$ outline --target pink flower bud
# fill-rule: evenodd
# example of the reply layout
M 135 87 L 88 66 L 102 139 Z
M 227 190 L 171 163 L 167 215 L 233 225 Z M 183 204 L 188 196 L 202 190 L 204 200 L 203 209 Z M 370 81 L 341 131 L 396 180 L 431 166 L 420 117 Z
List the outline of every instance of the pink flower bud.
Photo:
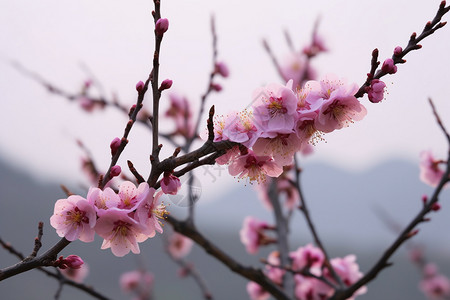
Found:
M 84 262 L 79 256 L 75 255 L 69 255 L 64 259 L 62 256 L 55 262 L 55 266 L 60 268 L 61 269 L 71 268 L 72 269 L 79 269 L 84 263 Z
M 394 63 L 394 61 L 390 58 L 389 58 L 385 60 L 382 66 L 382 71 L 389 74 L 395 74 L 397 71 L 397 67 Z
M 117 152 L 118 149 L 121 144 L 121 139 L 120 139 L 117 137 L 116 137 L 111 141 L 110 145 L 111 151 L 111 155 L 114 156 Z
M 164 176 L 160 183 L 162 191 L 166 194 L 176 195 L 178 191 L 181 187 L 181 183 L 178 177 L 174 176 L 172 173 L 168 172 L 164 172 Z
M 136 85 L 136 89 L 139 93 L 140 92 L 142 91 L 144 87 L 144 83 L 141 81 L 139 81 Z
M 210 86 L 212 90 L 217 91 L 215 92 L 220 92 L 222 90 L 222 86 L 219 84 L 215 83 L 211 83 L 211 86 Z
M 226 64 L 222 62 L 217 62 L 215 66 L 215 73 L 217 73 L 224 77 L 225 78 L 229 76 L 229 70 Z
M 158 20 L 155 25 L 155 31 L 157 35 L 161 37 L 167 31 L 169 26 L 169 22 L 168 19 L 164 18 L 162 18 Z
M 398 46 L 394 49 L 394 55 L 399 56 L 402 52 L 402 50 L 403 52 L 402 47 Z
M 368 95 L 369 100 L 373 103 L 377 103 L 384 99 L 384 89 L 386 86 L 384 82 L 378 79 L 375 79 L 371 81 L 371 85 L 368 87 L 366 87 L 366 91 Z
M 111 177 L 115 177 L 119 175 L 120 175 L 121 171 L 121 167 L 117 165 L 113 166 L 112 165 L 110 173 Z
M 434 211 L 436 211 L 440 210 L 441 206 L 439 203 L 435 203 L 433 204 L 431 209 Z
M 426 204 L 428 200 L 428 196 L 427 195 L 423 195 L 422 198 L 423 205 L 424 204 Z
M 172 86 L 173 81 L 169 79 L 165 79 L 161 84 L 161 86 L 159 88 L 160 91 L 168 89 Z

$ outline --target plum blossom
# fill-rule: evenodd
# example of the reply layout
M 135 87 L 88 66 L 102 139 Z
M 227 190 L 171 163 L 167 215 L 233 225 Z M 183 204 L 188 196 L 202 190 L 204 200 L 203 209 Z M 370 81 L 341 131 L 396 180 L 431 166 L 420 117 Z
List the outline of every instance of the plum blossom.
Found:
M 283 78 L 286 82 L 292 80 L 294 89 L 300 88 L 303 80 L 312 79 L 315 77 L 315 71 L 311 68 L 307 62 L 307 56 L 302 52 L 292 52 L 285 57 L 285 61 L 283 63 L 280 67 Z
M 291 252 L 290 256 L 292 260 L 292 268 L 296 270 L 302 270 L 306 267 L 313 275 L 320 276 L 322 273 L 322 266 L 325 258 L 323 253 L 320 248 L 315 247 L 311 244 L 307 244 L 307 245 L 303 247 L 299 247 L 295 252 Z
M 155 193 L 155 188 L 150 188 L 146 196 L 140 204 L 136 210 L 135 214 L 135 218 L 139 221 L 139 223 L 145 226 L 145 229 L 142 231 L 149 237 L 155 236 L 156 232 L 163 233 L 161 219 L 163 219 L 165 214 L 167 214 L 166 207 L 163 203 L 160 203 L 160 199 L 162 192 Z
M 260 138 L 254 143 L 253 150 L 256 155 L 273 157 L 274 162 L 280 166 L 284 166 L 292 164 L 294 154 L 302 148 L 302 142 L 294 132 L 290 134 L 279 134 L 272 138 Z
M 272 228 L 268 223 L 259 220 L 251 216 L 247 216 L 244 220 L 242 229 L 240 231 L 240 240 L 246 247 L 247 252 L 251 254 L 255 254 L 258 252 L 259 246 L 269 244 L 275 241 L 274 239 L 269 237 L 265 235 L 264 230 Z
M 179 192 L 178 191 L 181 187 L 181 182 L 179 178 L 175 176 L 170 172 L 164 172 L 163 178 L 161 179 L 160 183 L 162 191 L 166 194 L 175 195 Z
M 151 293 L 154 280 L 154 275 L 149 272 L 141 270 L 134 270 L 136 271 L 131 271 L 123 273 L 120 277 L 119 283 L 121 290 L 125 293 L 129 293 L 133 294 L 137 296 L 137 297 L 133 299 L 149 299 Z
M 84 263 L 84 262 L 79 256 L 75 255 L 70 255 L 65 258 L 62 257 L 64 256 L 60 256 L 58 260 L 55 261 L 55 267 L 57 267 L 61 269 L 68 269 L 66 268 L 75 269 L 80 269 Z
M 355 121 L 359 121 L 363 119 L 367 113 L 365 107 L 359 102 L 357 98 L 353 96 L 353 92 L 349 93 L 337 93 L 325 101 L 321 106 L 315 125 L 317 129 L 323 132 L 328 133 L 348 126 Z M 355 92 L 357 90 L 351 90 Z
M 271 157 L 267 156 L 256 156 L 252 150 L 248 150 L 248 153 L 237 158 L 230 164 L 228 169 L 231 176 L 238 176 L 242 179 L 248 179 L 250 183 L 256 181 L 259 183 L 265 180 L 265 175 L 272 177 L 277 177 L 281 174 L 283 170 L 280 166 L 275 163 Z
M 225 78 L 229 76 L 229 72 L 230 73 L 227 65 L 223 62 L 217 62 L 215 66 L 215 73 L 217 73 L 221 75 L 221 76 Z
M 302 300 L 322 300 L 326 299 L 333 294 L 334 290 L 330 286 L 326 284 L 322 281 L 315 278 L 302 276 L 303 275 L 295 275 L 294 279 L 296 284 L 295 289 L 295 295 L 297 299 Z
M 146 197 L 149 192 L 149 187 L 146 182 L 140 183 L 137 189 L 135 184 L 129 181 L 125 181 L 119 185 L 119 191 L 118 195 L 120 200 L 117 207 L 128 212 L 135 210 L 142 200 Z
M 439 168 L 439 164 L 444 163 L 444 161 L 435 159 L 431 151 L 422 151 L 420 155 L 420 179 L 425 183 L 433 187 L 437 186 L 441 180 L 444 174 L 443 170 Z
M 343 258 L 333 258 L 330 262 L 338 275 L 346 286 L 350 286 L 359 280 L 363 275 L 359 270 L 359 266 L 356 262 L 356 255 L 348 255 Z M 363 286 L 356 291 L 350 299 L 354 299 L 356 296 L 364 294 L 367 292 L 367 287 Z
M 270 294 L 266 291 L 258 284 L 255 282 L 249 282 L 246 288 L 248 293 L 251 300 L 266 300 L 270 298 Z
M 54 212 L 50 219 L 50 224 L 55 228 L 57 233 L 61 237 L 65 237 L 69 242 L 78 239 L 84 242 L 93 242 L 95 233 L 94 228 L 96 224 L 96 214 L 94 206 L 85 199 L 77 195 L 73 195 L 65 199 L 60 199 L 55 203 Z
M 190 239 L 176 232 L 175 232 L 169 237 L 168 242 L 168 246 L 167 248 L 171 256 L 175 258 L 175 259 L 179 259 L 187 255 L 191 250 L 193 245 L 193 241 Z
M 121 200 L 117 194 L 112 189 L 108 187 L 103 190 L 96 188 L 91 187 L 88 192 L 87 199 L 91 204 L 93 204 L 99 216 L 104 213 L 105 210 L 118 206 Z
M 286 272 L 286 271 L 280 268 L 279 268 L 275 266 L 280 266 L 280 253 L 277 251 L 273 251 L 268 255 L 267 262 L 269 263 L 266 267 L 266 273 L 267 277 L 277 284 L 282 285 L 283 279 L 283 277 Z
M 423 269 L 424 277 L 419 284 L 419 287 L 429 300 L 448 299 L 450 296 L 450 280 L 445 276 L 439 273 L 436 265 L 431 263 L 427 263 Z
M 111 248 L 112 253 L 116 256 L 122 257 L 131 251 L 136 254 L 141 253 L 137 242 L 142 242 L 149 237 L 142 233 L 145 229 L 144 225 L 129 217 L 127 211 L 121 210 L 116 208 L 112 208 L 106 211 L 103 215 L 98 218 L 95 229 L 96 233 L 104 239 L 101 249 L 106 249 Z
M 278 84 L 272 84 L 263 88 L 257 89 L 254 93 L 253 113 L 254 119 L 254 124 L 262 130 L 262 137 L 274 137 L 278 134 L 290 134 L 293 130 L 295 120 L 297 104 L 297 98 L 295 94 L 292 90 L 292 80 L 290 80 L 286 86 Z
M 261 130 L 257 128 L 253 122 L 253 116 L 251 112 L 244 110 L 243 112 L 232 114 L 224 120 L 224 126 L 222 131 L 223 139 L 229 140 L 235 142 L 240 143 L 248 148 L 252 147 L 258 138 L 261 134 Z

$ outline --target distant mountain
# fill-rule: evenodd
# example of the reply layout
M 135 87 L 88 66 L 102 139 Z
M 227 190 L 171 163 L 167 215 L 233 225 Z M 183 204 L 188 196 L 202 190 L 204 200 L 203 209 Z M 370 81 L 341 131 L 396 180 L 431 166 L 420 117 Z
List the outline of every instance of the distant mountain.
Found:
M 375 212 L 384 210 L 401 225 L 405 225 L 420 208 L 422 194 L 431 192 L 429 188 L 418 181 L 418 167 L 401 161 L 390 161 L 362 173 L 351 173 L 321 164 L 306 165 L 302 174 L 305 197 L 317 228 L 332 256 L 342 256 L 352 253 L 356 254 L 363 273 L 381 256 L 383 249 L 393 241 L 394 235 Z M 74 242 L 64 250 L 63 255 L 78 254 L 90 265 L 91 272 L 86 281 L 105 295 L 114 299 L 129 299 L 119 291 L 118 278 L 120 273 L 131 270 L 143 265 L 155 274 L 154 299 L 202 299 L 198 288 L 191 278 L 181 279 L 176 276 L 177 267 L 162 251 L 162 239 L 158 237 L 141 244 L 142 255 L 138 256 L 130 254 L 124 258 L 115 258 L 109 250 L 100 250 L 101 240 L 97 237 L 93 243 Z M 54 202 L 64 196 L 57 183 L 44 184 L 0 161 L 0 237 L 8 241 L 26 255 L 31 252 L 39 221 L 45 221 L 42 252 L 59 239 L 49 224 Z M 271 215 L 260 204 L 252 187 L 239 185 L 215 201 L 199 201 L 196 211 L 198 227 L 215 243 L 241 262 L 260 266 L 259 257 L 264 257 L 275 248 L 263 249 L 258 257 L 248 256 L 240 243 L 238 234 L 244 217 L 250 214 L 271 221 Z M 375 282 L 369 286 L 369 294 L 357 298 L 364 300 L 424 299 L 417 287 L 420 273 L 408 262 L 405 251 L 401 250 L 393 258 L 394 265 L 383 272 Z M 247 281 L 235 275 L 198 247 L 196 247 L 188 258 L 201 272 L 216 299 L 248 299 L 245 289 Z M 432 222 L 422 225 L 421 231 L 416 240 L 427 245 L 427 255 L 436 262 L 444 273 L 450 276 L 450 238 L 447 233 L 450 225 L 447 221 L 449 212 L 444 201 L 442 210 L 432 216 Z M 52 299 L 58 283 L 35 270 L 0 282 L 0 298 L 5 300 L 26 299 Z M 291 244 L 293 249 L 312 241 L 305 224 L 299 213 L 295 213 L 293 217 Z M 90 299 L 86 294 L 65 286 L 61 299 Z M 0 248 L 0 268 L 16 263 L 16 258 Z M 174 213 L 181 213 L 185 208 L 173 206 Z M 450 198 L 447 190 L 442 200 Z

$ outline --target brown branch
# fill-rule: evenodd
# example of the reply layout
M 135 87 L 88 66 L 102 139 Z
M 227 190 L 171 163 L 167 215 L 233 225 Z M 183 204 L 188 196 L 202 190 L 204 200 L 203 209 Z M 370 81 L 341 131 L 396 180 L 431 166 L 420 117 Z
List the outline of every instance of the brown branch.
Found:
M 184 221 L 180 221 L 169 215 L 165 219 L 171 224 L 175 231 L 188 237 L 198 244 L 201 247 L 209 254 L 221 262 L 232 271 L 248 279 L 257 283 L 277 299 L 283 299 L 287 300 L 290 299 L 282 290 L 263 273 L 260 269 L 256 269 L 252 267 L 247 267 L 242 265 L 220 249 L 207 239 L 191 224 Z
M 398 53 L 394 53 L 392 57 L 394 64 L 402 64 L 406 62 L 403 58 L 410 52 L 414 50 L 418 50 L 423 47 L 418 43 L 432 34 L 437 30 L 445 26 L 447 22 L 441 22 L 442 17 L 450 10 L 450 6 L 445 7 L 447 1 L 442 1 L 436 14 L 432 21 L 427 23 L 419 36 L 414 32 L 410 37 L 409 41 L 405 49 Z M 376 73 L 371 71 L 368 75 L 366 82 L 360 87 L 358 91 L 354 96 L 357 98 L 363 97 L 366 92 L 366 87 L 369 87 L 372 80 L 375 79 L 379 79 L 387 74 L 381 69 Z M 374 67 L 373 60 L 374 55 L 372 53 L 372 62 L 371 66 Z M 378 49 L 373 50 L 378 52 Z
M 342 291 L 337 291 L 330 300 L 337 300 L 346 299 L 361 287 L 376 278 L 379 272 L 390 265 L 389 260 L 398 248 L 406 241 L 418 233 L 418 230 L 413 230 L 417 225 L 427 220 L 425 217 L 429 212 L 433 210 L 435 203 L 438 202 L 440 193 L 444 187 L 450 180 L 450 141 L 449 146 L 446 170 L 441 179 L 441 180 L 435 189 L 431 198 L 424 206 L 422 209 L 408 225 L 399 235 L 396 239 L 372 268 L 361 278 L 354 284 L 347 289 Z M 430 101 L 436 120 L 449 141 L 447 130 L 443 126 L 440 118 L 431 101 Z
M 303 214 L 306 220 L 316 245 L 320 248 L 324 255 L 324 263 L 325 267 L 329 270 L 333 278 L 338 284 L 340 287 L 344 286 L 341 279 L 336 272 L 330 261 L 329 255 L 324 246 L 321 240 L 313 223 L 302 191 L 300 179 L 301 171 L 300 167 L 298 165 L 298 161 L 296 156 L 294 156 L 294 161 L 296 180 L 293 185 L 298 191 L 300 200 L 300 204 L 299 209 Z

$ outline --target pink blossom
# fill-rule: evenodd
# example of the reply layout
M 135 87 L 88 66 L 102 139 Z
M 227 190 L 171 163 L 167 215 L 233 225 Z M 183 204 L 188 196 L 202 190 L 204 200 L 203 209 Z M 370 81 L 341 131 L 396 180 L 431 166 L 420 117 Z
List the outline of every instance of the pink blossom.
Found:
M 164 204 L 160 203 L 160 197 L 163 193 L 161 191 L 155 194 L 155 188 L 150 188 L 146 196 L 140 204 L 136 210 L 135 217 L 137 221 L 146 228 L 142 231 L 149 237 L 155 236 L 156 232 L 163 233 L 162 225 L 160 220 L 164 219 L 164 215 L 167 214 L 166 208 Z
M 348 95 L 336 93 L 333 97 L 324 102 L 320 109 L 318 117 L 316 120 L 315 127 L 319 130 L 326 133 L 348 126 L 355 121 L 362 120 L 367 113 L 365 107 L 359 102 L 357 98 L 352 95 Z
M 266 291 L 258 284 L 254 282 L 249 282 L 247 285 L 247 293 L 248 293 L 251 300 L 266 300 L 270 298 L 270 294 Z
M 233 146 L 232 148 L 227 150 L 227 152 L 223 155 L 217 158 L 216 161 L 217 164 L 222 165 L 227 164 L 235 159 L 239 156 L 241 152 L 240 151 L 239 146 Z
M 251 184 L 255 180 L 259 183 L 265 180 L 265 175 L 272 177 L 278 177 L 282 173 L 283 169 L 278 165 L 268 156 L 257 156 L 250 150 L 248 150 L 248 153 L 237 158 L 230 164 L 228 169 L 231 176 L 238 176 L 243 179 L 248 179 Z
M 176 195 L 181 187 L 181 183 L 180 179 L 169 172 L 164 172 L 164 175 L 160 182 L 161 187 L 162 191 L 166 194 Z
M 261 130 L 257 128 L 253 122 L 253 116 L 251 112 L 244 110 L 243 112 L 232 114 L 224 120 L 224 126 L 222 132 L 223 139 L 229 140 L 235 142 L 240 143 L 248 148 L 252 147 L 258 138 L 261 134 Z
M 87 276 L 89 272 L 89 268 L 87 264 L 85 263 L 78 268 L 79 269 L 68 268 L 60 270 L 61 274 L 65 277 L 78 283 L 82 283 Z
M 277 182 L 278 192 L 285 195 L 285 206 L 290 210 L 297 208 L 299 204 L 300 198 L 298 191 L 292 184 L 290 180 L 287 176 L 283 175 L 286 173 L 283 173 Z
M 149 191 L 149 187 L 146 182 L 140 183 L 137 189 L 135 184 L 129 181 L 122 182 L 119 187 L 119 191 L 118 194 L 120 201 L 117 206 L 119 208 L 127 211 L 128 212 L 134 211 L 141 202 L 146 198 Z
M 269 244 L 275 240 L 270 238 L 264 234 L 264 230 L 265 230 L 271 227 L 265 222 L 250 216 L 247 216 L 244 220 L 242 229 L 240 231 L 240 238 L 241 242 L 245 245 L 247 252 L 251 254 L 255 254 L 259 251 L 259 246 Z
M 268 264 L 266 266 L 266 273 L 267 277 L 271 279 L 274 282 L 279 285 L 282 285 L 283 279 L 283 277 L 286 272 L 286 271 L 280 268 L 279 268 L 275 266 L 280 266 L 280 255 L 278 251 L 272 251 L 269 255 L 267 259 Z
M 57 234 L 61 237 L 65 237 L 67 240 L 72 241 L 79 239 L 84 242 L 90 242 L 94 240 L 95 233 L 94 228 L 96 224 L 96 213 L 92 203 L 90 203 L 85 199 L 77 195 L 73 195 L 65 199 L 60 199 L 55 203 L 54 212 L 50 219 L 50 223 L 56 230 Z
M 373 103 L 377 103 L 384 99 L 384 89 L 387 85 L 382 81 L 378 79 L 374 79 L 373 81 L 372 79 L 370 86 L 365 88 L 368 95 L 369 100 Z
M 447 277 L 443 275 L 438 273 L 438 270 L 436 265 L 429 263 L 423 269 L 424 274 L 424 278 L 419 284 L 421 291 L 425 294 L 427 298 L 431 300 L 438 299 L 447 299 L 450 295 L 450 281 Z
M 321 276 L 322 272 L 322 266 L 325 258 L 323 253 L 320 248 L 315 247 L 311 244 L 307 244 L 306 246 L 298 248 L 295 252 L 291 252 L 290 256 L 292 260 L 292 268 L 296 270 L 302 270 L 305 268 L 309 270 L 313 275 Z
M 138 299 L 149 299 L 153 284 L 154 280 L 154 275 L 149 272 L 141 270 L 134 270 L 136 271 L 131 271 L 123 273 L 120 277 L 119 282 L 122 291 L 126 293 L 132 293 L 138 296 L 137 300 Z
M 108 187 L 103 190 L 96 188 L 91 187 L 88 192 L 87 199 L 91 204 L 93 204 L 99 216 L 106 210 L 119 205 L 120 199 L 118 195 L 112 189 Z
M 193 245 L 193 241 L 191 239 L 184 236 L 176 232 L 173 232 L 171 236 L 169 237 L 168 242 L 168 250 L 171 256 L 175 258 L 175 259 L 179 259 L 187 255 L 191 250 Z
M 295 275 L 294 279 L 296 284 L 295 289 L 295 295 L 297 299 L 304 300 L 304 299 L 311 300 L 322 300 L 327 299 L 334 293 L 334 289 L 322 281 L 315 278 L 302 276 L 303 275 Z
M 280 67 L 283 78 L 286 82 L 292 80 L 294 89 L 300 88 L 303 80 L 307 79 L 311 79 L 315 77 L 315 72 L 311 68 L 307 62 L 307 59 L 304 53 L 300 52 L 293 52 L 288 55 L 283 63 Z
M 121 257 L 127 254 L 131 251 L 136 254 L 141 253 L 137 242 L 142 242 L 148 237 L 142 233 L 145 229 L 145 227 L 133 219 L 128 216 L 127 212 L 116 208 L 112 208 L 106 211 L 103 215 L 98 218 L 95 230 L 98 235 L 105 239 L 104 240 L 101 249 L 111 248 L 112 252 L 115 256 Z
M 284 166 L 292 164 L 294 154 L 301 149 L 302 142 L 294 132 L 290 134 L 279 134 L 272 138 L 260 138 L 254 143 L 253 150 L 256 155 L 273 157 L 274 162 L 280 166 Z M 268 176 L 275 177 L 270 175 Z
M 359 266 L 356 262 L 356 255 L 348 255 L 343 258 L 337 258 L 331 259 L 330 263 L 331 263 L 337 274 L 341 279 L 342 281 L 347 287 L 350 286 L 359 280 L 363 275 L 359 270 Z M 367 292 L 367 287 L 363 286 L 356 291 L 353 295 L 353 297 L 348 299 L 354 299 L 356 296 L 364 294 Z
M 253 105 L 254 124 L 262 130 L 262 137 L 274 137 L 278 134 L 288 134 L 293 132 L 297 105 L 297 98 L 295 94 L 292 90 L 292 80 L 285 86 L 278 84 L 272 84 L 254 91 L 254 97 L 255 101 Z
M 300 112 L 294 128 L 296 133 L 302 144 L 302 148 L 309 143 L 314 145 L 323 140 L 322 132 L 316 128 L 316 119 L 319 113 L 315 111 L 310 111 L 306 112 Z
M 443 170 L 439 168 L 439 164 L 444 162 L 441 160 L 436 160 L 433 155 L 431 151 L 422 151 L 420 155 L 420 179 L 425 183 L 435 188 L 440 182 L 444 174 Z

